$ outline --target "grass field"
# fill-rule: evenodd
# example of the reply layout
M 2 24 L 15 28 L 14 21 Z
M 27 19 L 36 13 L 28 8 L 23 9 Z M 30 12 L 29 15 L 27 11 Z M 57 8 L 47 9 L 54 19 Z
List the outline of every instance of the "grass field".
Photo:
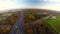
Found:
M 57 34 L 60 34 L 60 16 L 56 16 L 56 18 L 52 19 L 53 18 L 46 19 L 48 20 L 43 20 L 43 22 L 49 26 L 53 31 L 57 32 Z

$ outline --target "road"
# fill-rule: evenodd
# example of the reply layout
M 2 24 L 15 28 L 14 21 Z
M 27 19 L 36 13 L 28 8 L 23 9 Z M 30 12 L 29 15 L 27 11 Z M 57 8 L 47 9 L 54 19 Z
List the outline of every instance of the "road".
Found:
M 9 34 L 16 34 L 16 30 L 18 30 L 18 34 L 23 34 L 24 30 L 24 12 L 22 11 L 21 10 L 19 18 L 13 26 L 12 29 Z
M 10 34 L 16 34 L 16 33 L 18 29 L 18 34 L 23 34 L 24 30 L 24 11 L 21 11 L 20 14 L 19 18 L 13 26 L 12 31 L 11 29 Z M 34 22 L 30 24 L 33 28 L 34 32 L 34 34 L 37 34 L 37 30 L 35 26 Z M 49 16 L 43 19 L 47 19 L 52 15 Z

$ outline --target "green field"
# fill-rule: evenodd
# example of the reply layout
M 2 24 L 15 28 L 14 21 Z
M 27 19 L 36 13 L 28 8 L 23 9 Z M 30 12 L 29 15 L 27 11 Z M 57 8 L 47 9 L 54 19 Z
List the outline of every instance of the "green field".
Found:
M 60 16 L 56 16 L 56 18 L 54 19 L 48 18 L 50 19 L 44 20 L 42 21 L 49 26 L 53 31 L 57 32 L 57 34 L 60 34 Z

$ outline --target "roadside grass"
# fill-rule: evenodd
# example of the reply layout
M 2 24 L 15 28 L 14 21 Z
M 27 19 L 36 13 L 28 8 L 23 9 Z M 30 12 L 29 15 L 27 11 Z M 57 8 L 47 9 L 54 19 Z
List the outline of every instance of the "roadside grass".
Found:
M 60 16 L 56 16 L 56 18 L 54 19 L 48 18 L 50 19 L 44 20 L 43 19 L 43 23 L 47 24 L 52 30 L 59 34 L 60 34 Z

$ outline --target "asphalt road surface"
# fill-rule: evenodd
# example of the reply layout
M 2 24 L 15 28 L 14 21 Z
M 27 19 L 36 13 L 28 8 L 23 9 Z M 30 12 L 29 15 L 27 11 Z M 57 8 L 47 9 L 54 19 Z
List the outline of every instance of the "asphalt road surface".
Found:
M 9 34 L 16 34 L 16 33 L 18 29 L 18 34 L 23 34 L 24 30 L 24 12 L 22 11 L 21 10 L 19 18 L 13 26 L 12 29 Z

